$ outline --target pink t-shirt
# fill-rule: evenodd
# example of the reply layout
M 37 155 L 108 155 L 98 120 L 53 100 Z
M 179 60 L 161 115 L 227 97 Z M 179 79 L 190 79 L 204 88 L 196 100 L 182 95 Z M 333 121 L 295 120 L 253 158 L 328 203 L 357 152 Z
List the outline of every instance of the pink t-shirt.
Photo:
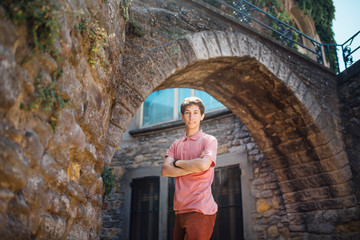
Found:
M 200 212 L 206 215 L 211 215 L 217 212 L 218 207 L 212 196 L 211 187 L 214 175 L 214 169 L 216 161 L 217 148 L 218 144 L 216 138 L 210 135 L 204 134 L 201 129 L 194 135 L 190 137 L 185 136 L 182 138 L 175 141 L 168 150 L 165 155 L 167 157 L 171 157 L 182 160 L 191 160 L 199 157 L 204 150 L 207 153 L 201 157 L 209 157 L 213 162 L 211 166 L 208 170 L 202 172 L 189 174 L 181 177 L 176 177 L 174 201 L 174 209 L 177 214 L 189 212 Z

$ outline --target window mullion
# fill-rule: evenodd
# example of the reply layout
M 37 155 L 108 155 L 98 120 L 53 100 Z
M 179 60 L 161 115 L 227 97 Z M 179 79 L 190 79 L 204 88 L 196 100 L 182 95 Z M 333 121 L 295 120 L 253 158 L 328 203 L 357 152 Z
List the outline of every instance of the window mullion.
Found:
M 176 88 L 174 90 L 174 103 L 173 114 L 174 120 L 177 120 L 179 116 L 178 105 L 179 107 L 179 90 L 180 89 Z

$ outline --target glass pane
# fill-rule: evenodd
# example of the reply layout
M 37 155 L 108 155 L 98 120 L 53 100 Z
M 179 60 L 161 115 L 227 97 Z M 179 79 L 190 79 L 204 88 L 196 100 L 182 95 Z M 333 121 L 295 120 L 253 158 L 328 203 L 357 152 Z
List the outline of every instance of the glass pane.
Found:
M 223 107 L 225 106 L 210 95 L 207 93 L 203 91 L 197 90 L 195 90 L 195 96 L 199 97 L 204 102 L 206 111 L 212 110 Z
M 143 120 L 143 126 L 145 126 L 156 123 L 167 121 L 173 119 L 174 101 L 174 89 L 164 89 L 166 90 L 161 90 L 154 92 L 148 96 L 144 103 Z
M 219 208 L 213 234 L 211 240 L 223 239 L 243 239 L 242 207 L 241 198 L 241 185 L 240 183 L 241 171 L 238 165 L 237 166 L 233 166 L 215 169 L 214 180 L 212 187 L 212 191 Z
M 159 177 L 154 177 L 152 178 L 146 178 L 134 179 L 132 183 L 131 215 L 130 222 L 130 239 L 135 240 L 158 239 L 159 206 Z

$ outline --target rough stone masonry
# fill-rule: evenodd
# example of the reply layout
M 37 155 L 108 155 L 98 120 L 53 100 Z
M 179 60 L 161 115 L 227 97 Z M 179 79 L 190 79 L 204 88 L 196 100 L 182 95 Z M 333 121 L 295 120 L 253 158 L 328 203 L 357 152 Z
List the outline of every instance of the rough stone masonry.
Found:
M 58 20 L 61 26 L 60 36 L 55 43 L 59 56 L 57 60 L 49 54 L 34 54 L 28 43 L 28 31 L 25 26 L 15 24 L 8 19 L 4 8 L 0 7 L 0 189 L 0 238 L 5 239 L 97 239 L 102 224 L 101 211 L 103 188 L 101 176 L 104 165 L 109 163 L 132 116 L 143 101 L 153 90 L 171 87 L 191 87 L 206 91 L 222 102 L 243 122 L 266 157 L 279 185 L 289 220 L 290 237 L 324 239 L 333 236 L 339 240 L 358 237 L 359 205 L 352 176 L 359 172 L 357 164 L 350 164 L 343 139 L 344 131 L 341 124 L 336 75 L 312 61 L 237 22 L 206 5 L 200 5 L 195 1 L 132 1 L 129 15 L 140 25 L 144 33 L 134 34 L 125 22 L 125 6 L 129 1 L 112 0 L 102 1 L 76 0 L 58 1 L 62 10 Z M 63 99 L 71 101 L 71 105 L 60 111 L 57 128 L 52 127 L 52 118 L 44 109 L 30 110 L 20 107 L 30 100 L 37 88 L 40 71 L 43 84 L 56 88 Z M 89 62 L 90 41 L 85 39 L 75 26 L 79 26 L 83 18 L 97 25 L 108 33 L 108 45 L 100 47 L 93 63 Z M 52 86 L 54 73 L 61 69 L 64 74 Z M 359 84 L 355 77 L 348 86 Z M 342 100 L 346 104 L 349 99 Z M 355 113 L 357 108 L 352 105 Z

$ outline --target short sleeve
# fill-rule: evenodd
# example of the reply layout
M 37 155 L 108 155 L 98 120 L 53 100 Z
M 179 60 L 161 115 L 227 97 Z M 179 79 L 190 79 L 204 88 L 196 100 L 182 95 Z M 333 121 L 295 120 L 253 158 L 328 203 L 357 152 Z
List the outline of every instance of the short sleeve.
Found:
M 166 159 L 168 157 L 170 157 L 175 158 L 175 154 L 176 144 L 177 141 L 173 142 L 172 144 L 165 154 Z
M 206 142 L 203 152 L 202 157 L 207 157 L 211 159 L 213 163 L 212 163 L 211 167 L 214 167 L 216 162 L 217 151 L 218 143 L 216 138 L 212 136 Z

